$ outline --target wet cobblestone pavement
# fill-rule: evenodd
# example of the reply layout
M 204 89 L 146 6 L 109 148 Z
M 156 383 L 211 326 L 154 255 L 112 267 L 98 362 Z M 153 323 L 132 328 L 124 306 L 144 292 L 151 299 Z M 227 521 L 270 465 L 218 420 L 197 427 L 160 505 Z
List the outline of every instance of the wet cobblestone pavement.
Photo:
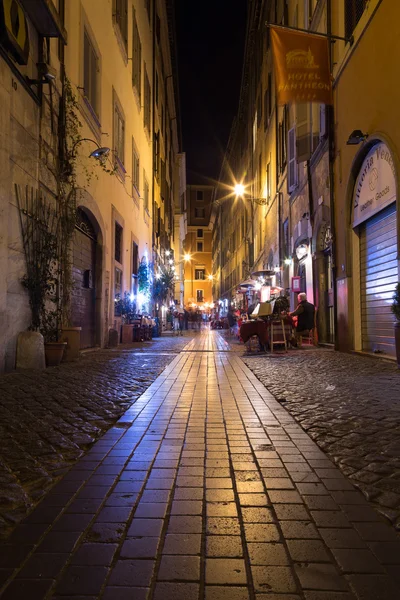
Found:
M 329 349 L 306 347 L 301 350 L 292 350 L 287 354 L 282 353 L 243 355 L 244 361 L 257 377 L 282 404 L 324 452 L 328 454 L 355 486 L 363 492 L 366 498 L 400 530 L 400 371 L 395 363 L 360 355 L 339 353 Z
M 68 363 L 38 372 L 12 373 L 0 377 L 0 538 L 8 535 L 11 529 L 70 467 L 131 405 L 141 395 L 193 336 L 173 338 L 170 333 L 152 341 L 114 349 L 97 351 L 84 354 L 78 362 Z
M 400 536 L 367 501 L 258 379 L 216 331 L 195 336 L 126 412 L 74 465 L 0 547 L 0 600 L 397 600 L 400 596 Z

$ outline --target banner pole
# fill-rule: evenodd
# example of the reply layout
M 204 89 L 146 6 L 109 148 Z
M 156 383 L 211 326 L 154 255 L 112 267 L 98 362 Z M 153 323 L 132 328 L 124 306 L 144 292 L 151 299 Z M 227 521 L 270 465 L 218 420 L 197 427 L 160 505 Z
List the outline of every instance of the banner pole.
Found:
M 284 26 L 276 24 L 266 22 L 265 24 L 268 28 L 272 27 L 281 29 L 285 30 L 294 31 L 311 35 L 322 36 L 320 37 L 328 38 L 332 43 L 337 40 L 344 41 L 352 45 L 354 41 L 353 35 L 349 38 L 344 37 L 335 35 L 328 33 L 324 33 L 312 31 L 305 29 L 289 26 Z

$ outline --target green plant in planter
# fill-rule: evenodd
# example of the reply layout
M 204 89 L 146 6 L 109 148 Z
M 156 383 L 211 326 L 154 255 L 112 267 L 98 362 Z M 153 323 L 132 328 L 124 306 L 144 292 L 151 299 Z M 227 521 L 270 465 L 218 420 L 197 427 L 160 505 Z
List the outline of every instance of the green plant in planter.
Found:
M 396 285 L 395 292 L 393 298 L 393 303 L 391 307 L 391 310 L 394 315 L 397 322 L 400 323 L 400 282 Z
M 123 299 L 118 293 L 115 300 L 115 314 L 121 316 L 123 323 L 128 324 L 130 323 L 136 313 L 136 302 L 131 299 L 131 294 L 125 291 Z
M 169 291 L 173 291 L 174 289 L 175 274 L 171 269 L 162 273 L 159 278 L 155 280 L 153 287 L 153 296 L 156 301 L 161 302 L 165 301 L 167 297 Z

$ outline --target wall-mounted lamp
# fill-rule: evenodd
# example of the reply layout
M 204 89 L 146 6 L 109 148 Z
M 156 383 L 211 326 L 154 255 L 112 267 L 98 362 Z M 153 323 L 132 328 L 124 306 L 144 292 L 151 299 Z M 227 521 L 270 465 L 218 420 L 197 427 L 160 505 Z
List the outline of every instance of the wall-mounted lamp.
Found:
M 32 79 L 26 76 L 26 80 L 29 86 L 30 85 L 49 84 L 56 80 L 56 76 L 49 72 L 47 72 L 43 74 L 42 79 Z
M 357 145 L 361 142 L 364 142 L 368 137 L 368 133 L 364 133 L 360 130 L 353 130 L 348 139 L 346 143 L 348 145 Z
M 89 157 L 91 158 L 95 158 L 100 160 L 104 159 L 109 155 L 110 151 L 111 151 L 109 147 L 100 147 L 98 143 L 94 140 L 89 138 L 83 138 L 76 141 L 71 150 L 71 154 L 74 155 L 76 146 L 85 141 L 89 141 L 93 143 L 98 147 L 90 153 Z

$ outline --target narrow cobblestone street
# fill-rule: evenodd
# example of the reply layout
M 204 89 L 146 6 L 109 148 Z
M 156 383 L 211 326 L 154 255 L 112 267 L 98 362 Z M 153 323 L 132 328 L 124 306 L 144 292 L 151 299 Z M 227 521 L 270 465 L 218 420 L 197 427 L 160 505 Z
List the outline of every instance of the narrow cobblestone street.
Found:
M 400 597 L 400 539 L 394 528 L 369 505 L 367 501 L 286 410 L 287 403 L 278 402 L 241 359 L 242 347 L 228 344 L 219 333 L 206 331 L 186 338 L 154 341 L 154 352 L 170 354 L 186 346 L 136 400 L 121 389 L 111 400 L 126 394 L 128 406 L 116 403 L 122 417 L 84 454 L 7 539 L 0 549 L 0 597 L 4 600 L 78 599 L 126 600 L 351 600 L 393 600 Z M 110 387 L 102 390 L 106 397 L 125 361 L 122 377 L 127 390 L 138 375 L 137 351 L 117 351 L 108 368 L 110 357 L 85 359 L 70 370 L 76 374 L 87 359 L 86 390 L 102 375 Z M 295 358 L 289 356 L 292 371 L 302 378 Z M 245 361 L 266 361 L 266 357 L 247 357 Z M 92 359 L 98 365 L 90 375 L 89 363 Z

